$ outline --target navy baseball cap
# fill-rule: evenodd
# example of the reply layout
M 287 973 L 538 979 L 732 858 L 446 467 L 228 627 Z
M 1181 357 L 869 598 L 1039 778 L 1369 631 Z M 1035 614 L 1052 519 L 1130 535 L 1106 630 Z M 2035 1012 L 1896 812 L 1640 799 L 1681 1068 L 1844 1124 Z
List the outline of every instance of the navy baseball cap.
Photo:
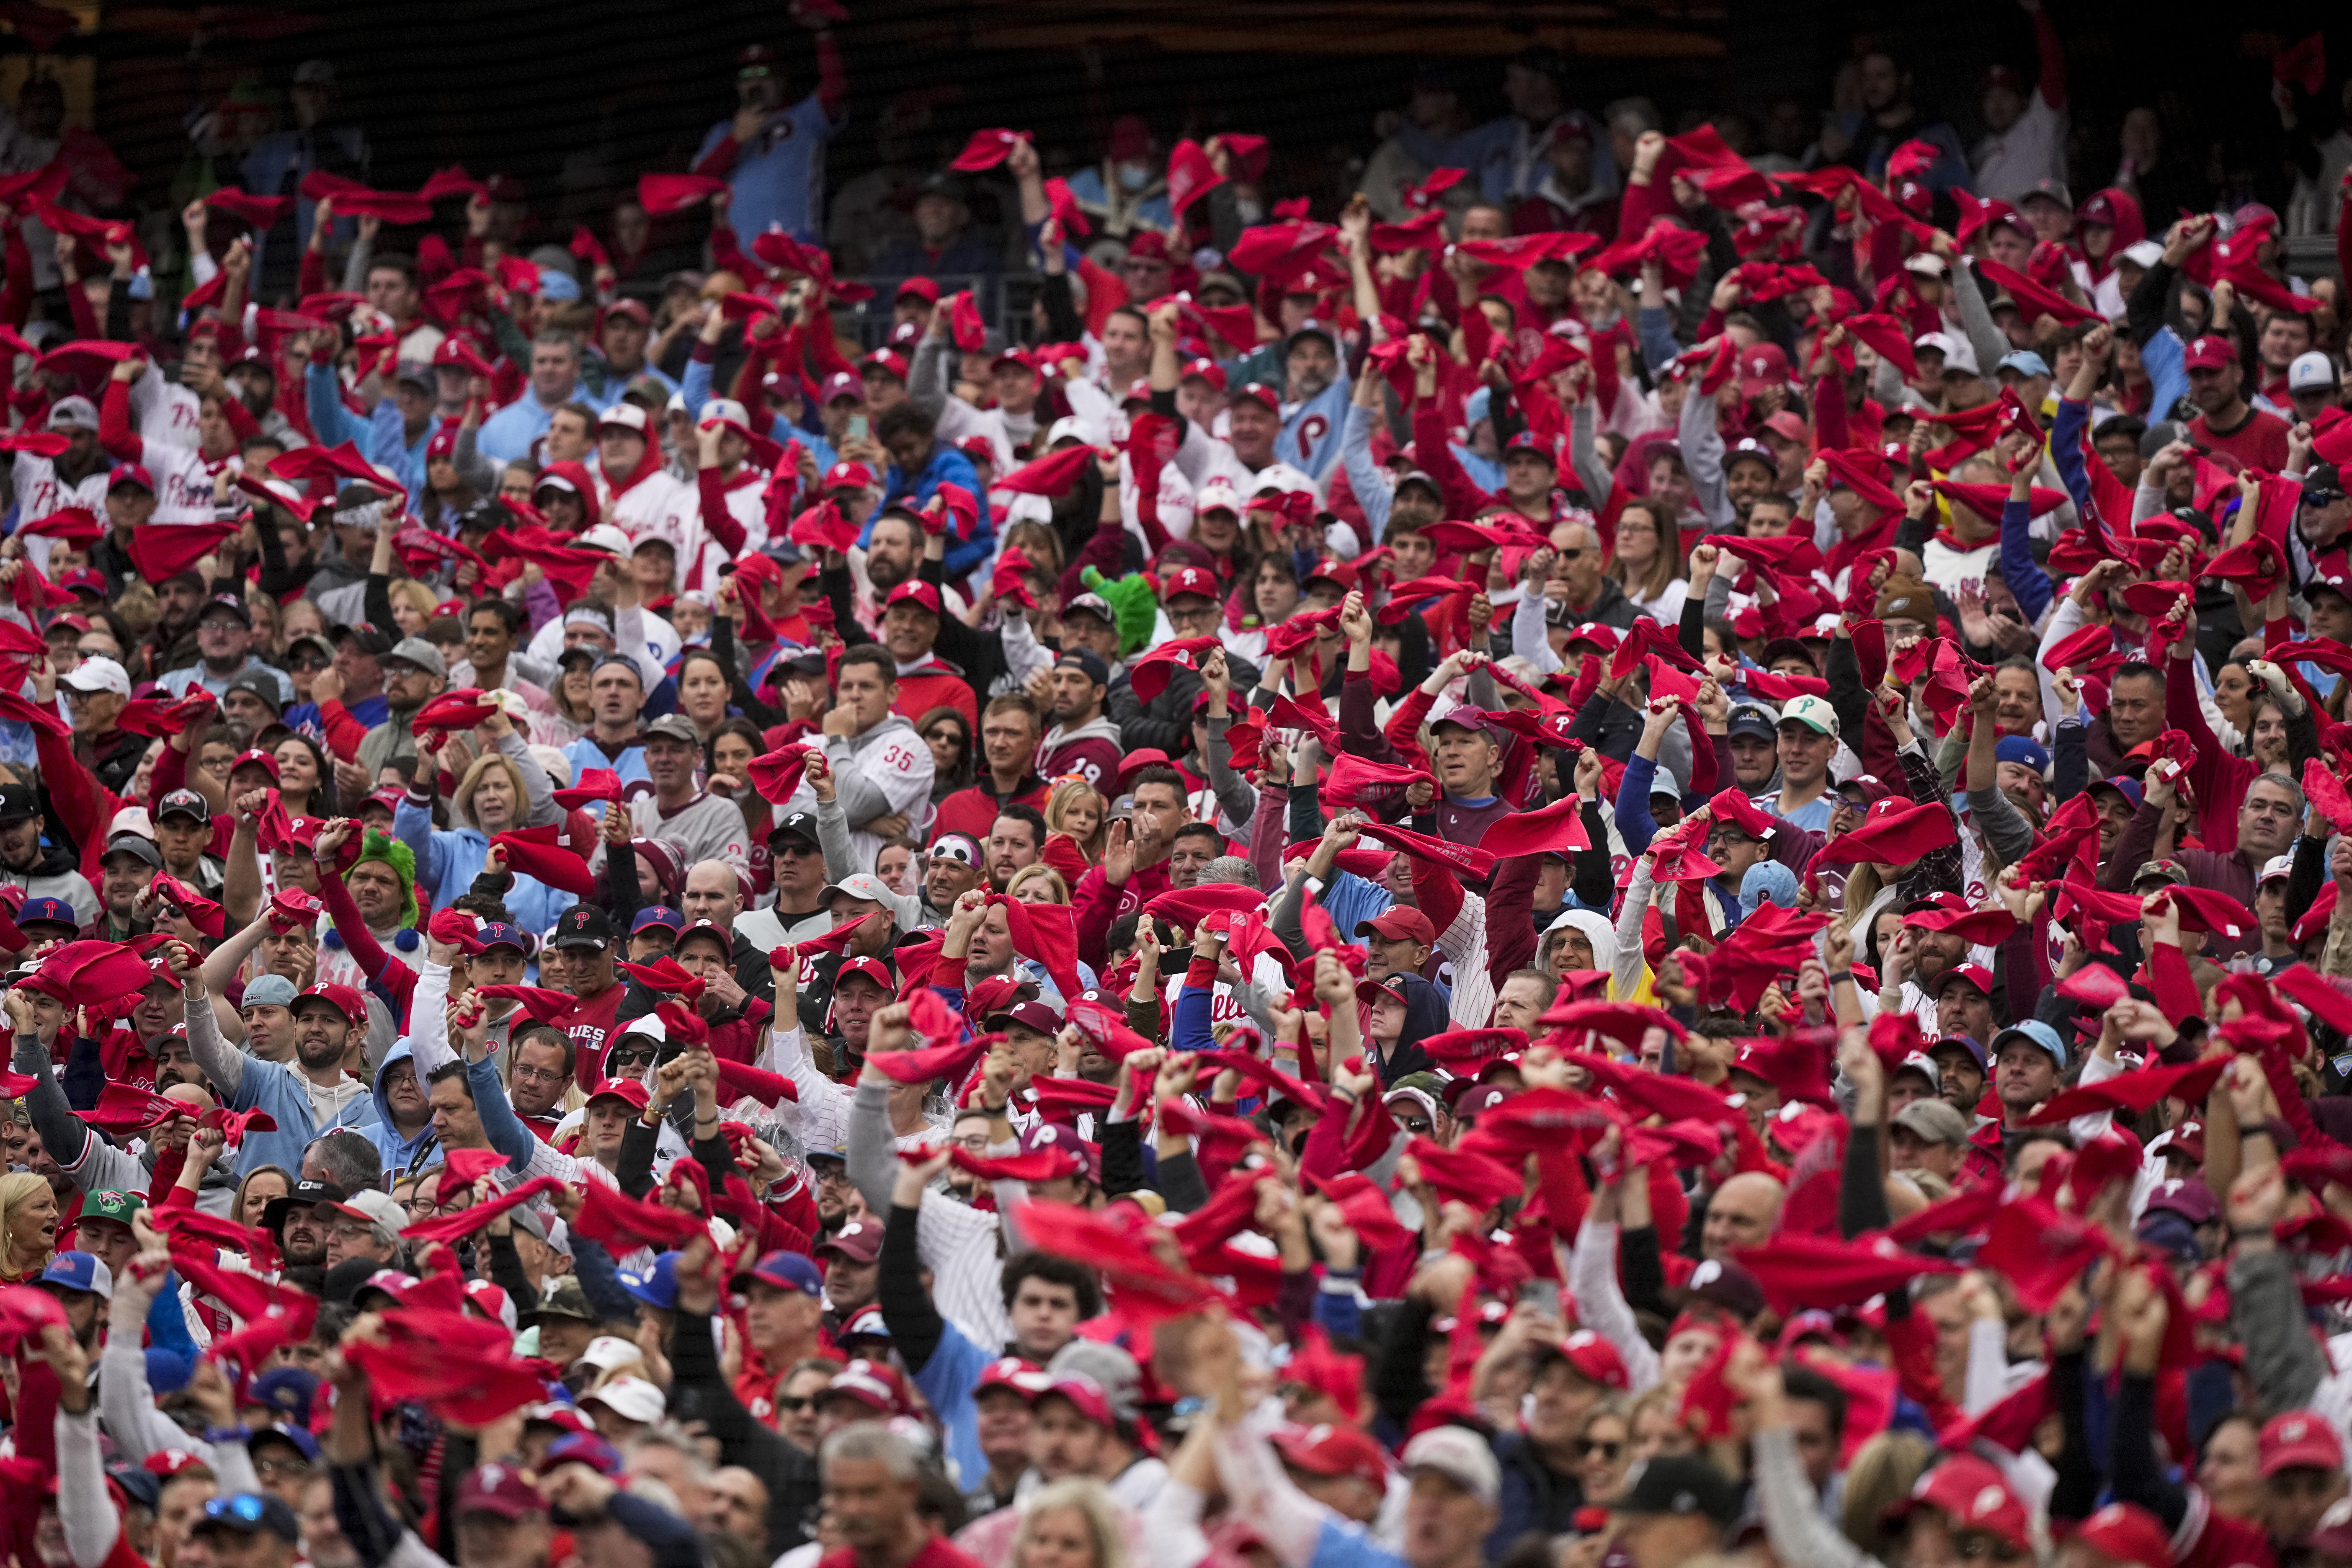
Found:
M 2049 754 L 2041 745 L 2026 736 L 2010 736 L 2000 740 L 1996 746 L 1996 762 L 2019 763 L 2031 767 L 2037 773 L 2046 774 L 2049 768 Z
M 682 931 L 685 923 L 683 915 L 677 910 L 660 906 L 641 909 L 632 923 L 630 934 L 634 936 L 656 926 L 666 929 L 675 934 Z
M 665 1310 L 675 1310 L 677 1301 L 676 1273 L 677 1252 L 665 1252 L 656 1258 L 651 1268 L 642 1275 L 625 1271 L 618 1275 L 623 1288 L 640 1302 Z
M 811 1297 L 821 1297 L 824 1289 L 823 1272 L 811 1258 L 803 1254 L 780 1249 L 765 1253 L 751 1268 L 736 1273 L 730 1279 L 730 1289 L 741 1289 L 755 1280 L 786 1290 L 795 1290 Z
M 247 1436 L 247 1443 L 248 1449 L 273 1438 L 284 1441 L 295 1448 L 308 1460 L 315 1462 L 320 1458 L 320 1447 L 316 1437 L 307 1430 L 285 1421 L 255 1429 Z
M 215 1530 L 229 1530 L 247 1536 L 267 1531 L 290 1544 L 299 1542 L 299 1526 L 290 1508 L 274 1494 L 243 1492 L 212 1499 L 205 1504 L 203 1516 L 193 1523 L 192 1533 L 203 1533 Z
M 496 947 L 508 947 L 527 957 L 532 950 L 532 942 L 521 931 L 508 922 L 489 921 L 479 925 L 477 937 L 484 951 Z
M 62 925 L 71 931 L 79 931 L 80 923 L 72 905 L 67 900 L 52 897 L 26 898 L 16 913 L 16 923 L 20 929 L 37 923 Z

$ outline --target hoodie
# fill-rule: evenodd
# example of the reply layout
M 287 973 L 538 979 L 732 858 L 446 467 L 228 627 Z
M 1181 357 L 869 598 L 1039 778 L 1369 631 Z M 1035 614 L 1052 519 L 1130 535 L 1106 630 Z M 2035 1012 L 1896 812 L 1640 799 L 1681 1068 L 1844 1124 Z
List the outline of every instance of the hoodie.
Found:
M 1397 973 L 1382 984 L 1402 989 L 1407 1003 L 1406 1019 L 1394 1047 L 1378 1064 L 1383 1091 L 1412 1073 L 1435 1070 L 1437 1065 L 1421 1047 L 1420 1041 L 1450 1028 L 1448 997 L 1432 982 L 1418 973 Z
M 1081 777 L 1108 796 L 1118 794 L 1116 786 L 1123 754 L 1120 726 L 1104 710 L 1092 720 L 1074 728 L 1058 723 L 1045 732 L 1036 753 L 1035 772 L 1049 782 L 1069 773 Z
M 80 923 L 86 927 L 98 919 L 101 906 L 92 884 L 77 868 L 77 859 L 70 847 L 62 842 L 47 844 L 40 860 L 22 871 L 0 867 L 0 886 L 23 887 L 27 898 L 46 897 L 62 899 L 71 904 Z
M 404 1137 L 394 1124 L 385 1091 L 385 1077 L 394 1065 L 412 1061 L 411 1042 L 404 1037 L 387 1054 L 373 1077 L 372 1096 L 378 1120 L 375 1125 L 364 1129 L 379 1149 L 388 1184 L 404 1173 L 425 1168 L 440 1159 L 440 1152 L 428 1112 L 425 1121 L 414 1135 Z

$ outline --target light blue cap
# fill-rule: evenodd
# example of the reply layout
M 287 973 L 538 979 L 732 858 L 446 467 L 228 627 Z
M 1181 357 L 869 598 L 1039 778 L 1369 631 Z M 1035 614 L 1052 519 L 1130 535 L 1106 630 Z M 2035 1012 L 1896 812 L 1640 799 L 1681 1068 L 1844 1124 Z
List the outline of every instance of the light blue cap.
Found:
M 572 276 L 553 268 L 541 268 L 540 271 L 539 298 L 544 301 L 571 302 L 579 300 L 582 297 L 579 284 Z
M 1465 399 L 1465 423 L 1474 424 L 1488 416 L 1491 404 L 1491 388 L 1481 386 Z
M 1997 1059 L 2006 1042 L 2011 1037 L 2022 1037 L 2029 1043 L 2042 1048 L 2051 1056 L 2059 1071 L 2063 1072 L 2068 1065 L 2067 1050 L 2062 1037 L 2051 1025 L 2037 1019 L 2029 1019 L 2002 1030 L 1994 1037 L 1990 1046 L 1990 1056 Z
M 2045 361 L 2037 353 L 2028 350 L 2015 350 L 2005 355 L 1998 363 L 1997 369 L 2012 370 L 2027 376 L 2048 376 L 2052 374 Z

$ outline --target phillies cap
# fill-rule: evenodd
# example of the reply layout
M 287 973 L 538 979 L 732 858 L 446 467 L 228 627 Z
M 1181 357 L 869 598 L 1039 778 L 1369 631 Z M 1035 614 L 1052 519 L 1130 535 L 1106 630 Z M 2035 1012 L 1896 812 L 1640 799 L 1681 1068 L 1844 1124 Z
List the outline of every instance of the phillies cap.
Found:
M 1048 1397 L 1059 1397 L 1070 1403 L 1082 1417 L 1108 1430 L 1114 1430 L 1117 1424 L 1108 1397 L 1102 1386 L 1092 1377 L 1078 1373 L 1065 1373 L 1055 1376 L 1036 1396 L 1037 1402 Z
M 152 494 L 156 488 L 149 469 L 142 465 L 135 463 L 124 463 L 115 466 L 110 472 L 108 478 L 108 490 L 127 485 L 145 489 Z
M 2184 371 L 2218 370 L 2239 362 L 2237 353 L 2226 341 L 2217 336 L 2206 335 L 2199 338 L 2190 344 L 2182 361 Z
M 1200 355 L 1184 363 L 1180 372 L 1180 380 L 1200 379 L 1208 382 L 1216 391 L 1223 392 L 1229 382 L 1225 373 L 1213 359 Z
M 601 431 L 610 428 L 623 429 L 643 437 L 647 434 L 648 421 L 646 410 L 635 405 L 624 402 L 616 404 L 604 411 L 598 422 L 597 429 Z
M 1050 1385 L 1052 1379 L 1035 1364 L 1016 1356 L 1003 1356 L 992 1363 L 982 1373 L 974 1386 L 974 1397 L 992 1389 L 1007 1390 L 1019 1394 L 1025 1400 L 1032 1400 Z
M 80 923 L 70 903 L 64 900 L 52 897 L 35 897 L 26 899 L 17 911 L 16 923 L 21 931 L 37 924 L 60 926 L 69 932 L 79 931 Z M 14 820 L 4 814 L 0 812 L 0 820 Z
M 1423 942 L 1434 942 L 1435 932 L 1428 917 L 1416 907 L 1396 905 L 1371 919 L 1359 921 L 1353 933 L 1360 938 L 1367 934 L 1376 934 L 1386 940 L 1393 941 L 1409 939 Z
M 332 1008 L 341 1014 L 352 1026 L 364 1027 L 367 1020 L 366 1004 L 359 992 L 351 986 L 328 983 L 318 983 L 301 992 L 295 1000 L 292 1010 L 299 1016 L 314 1001 Z
M 466 1473 L 459 1484 L 455 1509 L 456 1517 L 482 1512 L 510 1521 L 547 1514 L 549 1506 L 538 1489 L 518 1467 L 497 1463 L 478 1466 Z
M 1189 595 L 1202 596 L 1214 601 L 1220 598 L 1219 584 L 1213 574 L 1196 566 L 1184 566 L 1171 574 L 1163 582 L 1162 603 L 1169 602 L 1179 596 Z
M 1953 1529 L 1972 1529 L 1990 1533 L 2019 1552 L 2032 1551 L 2026 1510 L 1996 1467 L 1973 1454 L 1960 1454 L 1944 1460 L 1919 1477 L 1905 1511 L 1923 1505 L 1941 1510 Z
M 650 928 L 661 927 L 674 933 L 683 930 L 684 918 L 680 911 L 659 906 L 641 910 L 634 919 L 630 934 L 634 936 Z
M 58 678 L 60 683 L 72 689 L 87 694 L 110 690 L 128 700 L 131 694 L 130 680 L 123 666 L 111 657 L 96 656 L 81 659 L 75 669 Z
M 2169 1568 L 2174 1559 L 2168 1532 L 2154 1514 L 2137 1505 L 2115 1501 L 2098 1510 L 2075 1529 L 2071 1538 L 2111 1563 L 2137 1564 L 2140 1568 Z
M 170 792 L 159 801 L 153 819 L 158 822 L 173 816 L 187 816 L 200 824 L 209 823 L 210 810 L 208 803 L 203 795 L 194 790 L 182 789 Z
M 2339 383 L 2332 359 L 2324 352 L 2315 350 L 2298 356 L 2289 366 L 2287 384 L 2290 394 L 2334 390 Z
M 1568 1335 L 1557 1347 L 1543 1347 L 1543 1354 L 1555 1353 L 1566 1359 L 1573 1370 L 1587 1381 L 1621 1392 L 1630 1388 L 1630 1376 L 1623 1361 L 1614 1345 L 1591 1330 L 1580 1330 Z
M 1231 402 L 1253 401 L 1274 412 L 1280 413 L 1282 399 L 1277 390 L 1261 382 L 1252 381 L 1232 390 L 1230 396 Z
M 1948 968 L 1937 979 L 1935 985 L 1935 993 L 1939 996 L 1952 981 L 1957 980 L 1965 982 L 1977 989 L 1982 994 L 1990 996 L 1993 987 L 1992 976 L 1984 967 L 1972 963 L 1961 963 Z
M 730 1280 L 730 1289 L 740 1290 L 755 1280 L 779 1289 L 821 1298 L 824 1287 L 822 1270 L 807 1255 L 781 1249 L 764 1254 L 751 1268 L 736 1273 Z
M 1385 1452 L 1378 1442 L 1359 1427 L 1327 1423 L 1311 1426 L 1280 1426 L 1270 1436 L 1270 1440 L 1287 1466 L 1329 1479 L 1353 1475 L 1379 1492 L 1384 1490 L 1390 1475 Z
M 861 462 L 845 461 L 837 463 L 824 472 L 821 481 L 821 488 L 828 491 L 844 489 L 863 490 L 871 488 L 875 481 L 872 470 Z
M 941 297 L 940 286 L 935 280 L 926 276 L 918 275 L 908 278 L 900 284 L 894 298 L 903 299 L 912 295 L 936 306 Z
M 860 1266 L 877 1261 L 882 1243 L 882 1228 L 879 1223 L 851 1219 L 831 1237 L 820 1242 L 814 1249 L 813 1256 L 818 1258 L 832 1257 Z
M 912 1407 L 902 1374 L 889 1364 L 859 1357 L 849 1362 L 819 1394 L 820 1398 L 848 1397 L 866 1405 L 886 1416 L 903 1415 Z
M 885 348 L 865 356 L 859 363 L 862 371 L 871 372 L 878 371 L 904 383 L 909 379 L 908 362 L 904 355 L 895 350 Z
M 111 1272 L 104 1262 L 90 1253 L 79 1251 L 57 1253 L 36 1282 L 110 1300 L 113 1288 Z
M 1604 652 L 1614 652 L 1621 643 L 1621 634 L 1615 629 L 1599 623 L 1586 622 L 1573 626 L 1567 640 L 1570 646 L 1580 642 L 1589 644 Z
M 613 945 L 614 936 L 609 918 L 601 908 L 592 905 L 576 905 L 565 911 L 556 923 L 549 945 L 556 950 L 583 948 L 600 951 Z
M 896 984 L 887 966 L 878 959 L 860 956 L 845 960 L 835 972 L 834 989 L 836 994 L 852 975 L 864 976 L 887 994 L 894 992 Z
M 2330 1422 L 2317 1414 L 2306 1409 L 2285 1412 L 2274 1417 L 2262 1428 L 2258 1442 L 2260 1474 L 2266 1479 L 2287 1468 L 2315 1468 L 2326 1471 L 2341 1470 L 2344 1458 L 2341 1441 Z
M 826 378 L 821 386 L 820 405 L 827 405 L 844 399 L 863 403 L 865 395 L 862 379 L 846 371 L 835 373 Z
M 1530 430 L 1523 430 L 1507 441 L 1504 450 L 1507 458 L 1511 455 L 1524 453 L 1537 458 L 1556 468 L 1558 465 L 1557 454 L 1551 443 Z
M 936 616 L 941 614 L 941 601 L 939 588 L 933 584 L 922 582 L 906 582 L 891 590 L 886 600 L 886 609 L 909 601 Z
M 1401 1458 L 1406 1471 L 1431 1470 L 1445 1477 L 1490 1508 L 1499 1500 L 1500 1479 L 1499 1467 L 1486 1439 L 1465 1426 L 1446 1424 L 1419 1433 L 1406 1445 Z
M 624 1077 L 607 1077 L 587 1098 L 587 1104 L 604 1099 L 619 1100 L 641 1113 L 650 1102 L 650 1090 L 641 1079 Z

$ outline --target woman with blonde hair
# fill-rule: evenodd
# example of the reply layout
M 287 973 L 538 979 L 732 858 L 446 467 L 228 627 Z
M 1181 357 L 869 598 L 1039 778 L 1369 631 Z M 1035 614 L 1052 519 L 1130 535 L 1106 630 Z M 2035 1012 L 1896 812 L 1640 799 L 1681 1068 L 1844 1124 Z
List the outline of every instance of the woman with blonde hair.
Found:
M 1013 1537 L 1004 1568 L 1126 1568 L 1127 1551 L 1118 1506 L 1099 1480 L 1072 1477 L 1040 1489 L 1030 1500 Z
M 440 599 L 428 585 L 414 578 L 405 578 L 391 584 L 387 592 L 401 637 L 422 637 L 425 626 L 436 613 Z
M 1067 880 L 1054 868 L 1040 862 L 1022 868 L 1007 882 L 1004 891 L 1006 897 L 1023 903 L 1067 905 L 1071 900 Z
M 275 1164 L 264 1164 L 247 1173 L 238 1184 L 229 1212 L 230 1217 L 253 1228 L 261 1226 L 268 1204 L 275 1199 L 291 1197 L 296 1179 L 282 1167 Z
M 1099 864 L 1105 846 L 1108 811 L 1103 795 L 1085 780 L 1069 776 L 1055 785 L 1043 813 L 1049 832 L 1066 835 L 1075 841 L 1089 865 Z
M 59 1215 L 58 1201 L 47 1177 L 29 1172 L 16 1172 L 0 1177 L 0 1284 L 17 1284 L 38 1279 L 55 1254 Z
M 552 811 L 552 783 L 528 749 L 515 743 L 510 750 L 487 751 L 466 768 L 451 797 L 451 828 L 434 829 L 429 809 L 405 795 L 394 814 L 394 833 L 415 854 L 419 878 L 433 888 L 436 911 L 467 890 L 484 867 L 491 837 L 548 816 Z M 519 872 L 505 900 L 520 930 L 545 931 L 577 899 Z M 478 728 L 495 746 L 515 741 L 511 721 L 499 711 Z M 438 772 L 447 750 L 419 758 Z M 433 774 L 420 766 L 418 784 L 428 786 Z

